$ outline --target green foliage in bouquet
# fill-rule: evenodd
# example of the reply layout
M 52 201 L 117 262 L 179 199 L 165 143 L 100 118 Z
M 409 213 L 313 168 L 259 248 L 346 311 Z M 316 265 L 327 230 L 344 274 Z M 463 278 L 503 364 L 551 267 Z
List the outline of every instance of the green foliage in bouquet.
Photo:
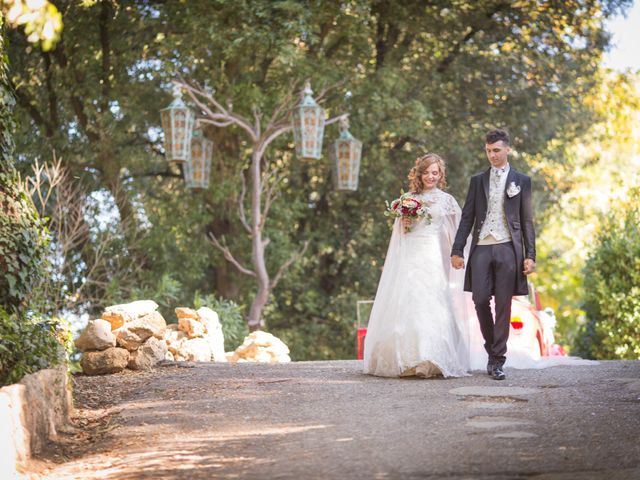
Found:
M 577 354 L 594 358 L 613 359 L 640 359 L 640 187 L 630 188 L 628 201 L 624 202 L 604 223 L 601 231 L 596 240 L 595 247 L 585 267 L 585 309 L 587 316 L 587 323 L 582 328 L 576 342 Z

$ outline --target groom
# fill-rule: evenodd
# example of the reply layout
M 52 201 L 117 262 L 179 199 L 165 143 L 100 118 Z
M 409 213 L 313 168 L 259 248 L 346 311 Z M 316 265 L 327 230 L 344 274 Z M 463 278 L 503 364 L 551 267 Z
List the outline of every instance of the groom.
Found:
M 473 233 L 465 279 L 464 290 L 471 291 L 489 359 L 486 372 L 497 380 L 503 380 L 505 376 L 503 368 L 506 359 L 507 343 L 509 334 L 512 296 L 528 294 L 528 286 L 526 276 L 535 270 L 535 244 L 531 192 L 531 179 L 510 166 L 507 158 L 511 150 L 509 135 L 504 129 L 489 131 L 485 137 L 485 149 L 491 168 L 472 177 L 451 254 L 451 265 L 458 270 L 465 267 L 463 252 L 469 233 Z M 490 307 L 491 296 L 495 298 L 495 322 Z

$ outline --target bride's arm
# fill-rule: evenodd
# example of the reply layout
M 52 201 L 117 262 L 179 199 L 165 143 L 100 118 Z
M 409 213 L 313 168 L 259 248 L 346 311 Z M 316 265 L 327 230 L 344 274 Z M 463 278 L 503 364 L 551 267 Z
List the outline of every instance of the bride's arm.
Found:
M 460 223 L 462 210 L 453 196 L 447 194 L 444 204 L 444 218 L 443 227 L 445 234 L 445 238 L 447 242 L 447 250 L 452 250 L 456 237 L 456 233 Z

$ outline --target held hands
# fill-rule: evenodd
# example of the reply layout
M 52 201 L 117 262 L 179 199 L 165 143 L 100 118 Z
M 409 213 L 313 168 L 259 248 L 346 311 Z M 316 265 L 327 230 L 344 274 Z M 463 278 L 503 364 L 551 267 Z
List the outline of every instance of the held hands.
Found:
M 454 269 L 463 269 L 465 265 L 464 258 L 456 255 L 452 255 L 454 256 L 451 256 L 451 264 Z
M 528 275 L 534 272 L 535 272 L 536 266 L 535 261 L 531 259 L 528 258 L 524 260 L 524 269 L 523 274 Z
M 407 217 L 402 217 L 401 220 L 404 232 L 406 233 L 410 231 L 413 223 L 413 221 L 411 218 Z

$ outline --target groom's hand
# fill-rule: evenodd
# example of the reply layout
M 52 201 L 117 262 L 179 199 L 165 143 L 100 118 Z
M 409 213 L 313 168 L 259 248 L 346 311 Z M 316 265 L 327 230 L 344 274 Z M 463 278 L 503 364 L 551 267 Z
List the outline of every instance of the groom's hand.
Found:
M 535 261 L 528 258 L 524 260 L 524 274 L 527 275 L 531 274 L 531 273 L 535 272 L 536 266 Z
M 464 260 L 464 258 L 456 255 L 452 255 L 454 256 L 451 256 L 451 264 L 454 269 L 463 269 L 465 265 Z

